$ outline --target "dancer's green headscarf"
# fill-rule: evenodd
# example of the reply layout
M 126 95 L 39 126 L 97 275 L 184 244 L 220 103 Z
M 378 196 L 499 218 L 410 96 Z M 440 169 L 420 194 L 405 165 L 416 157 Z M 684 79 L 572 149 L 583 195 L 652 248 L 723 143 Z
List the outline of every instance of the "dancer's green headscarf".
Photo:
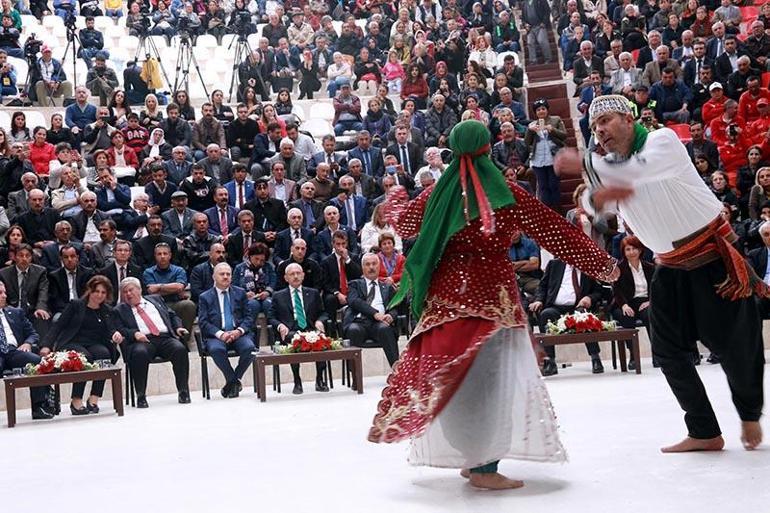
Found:
M 462 229 L 471 221 L 481 217 L 485 232 L 490 233 L 494 230 L 494 215 L 493 210 L 514 204 L 515 200 L 502 173 L 488 157 L 490 133 L 484 124 L 474 120 L 467 120 L 456 125 L 449 135 L 449 146 L 454 152 L 453 159 L 436 184 L 426 205 L 420 233 L 406 260 L 405 269 L 398 292 L 391 303 L 393 307 L 401 301 L 412 291 L 411 310 L 417 319 L 421 315 L 433 272 L 437 266 L 451 237 Z

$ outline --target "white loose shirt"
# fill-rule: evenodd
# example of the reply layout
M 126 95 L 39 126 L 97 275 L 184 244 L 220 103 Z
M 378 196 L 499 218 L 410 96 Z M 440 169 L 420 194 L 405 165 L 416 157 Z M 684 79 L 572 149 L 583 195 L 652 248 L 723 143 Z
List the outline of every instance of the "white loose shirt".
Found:
M 624 162 L 614 163 L 596 154 L 591 156 L 593 166 L 603 186 L 612 187 L 628 187 L 634 190 L 633 196 L 614 205 L 606 205 L 606 211 L 615 211 L 622 216 L 626 224 L 641 241 L 655 253 L 665 253 L 674 250 L 673 242 L 682 240 L 708 225 L 720 214 L 722 205 L 697 173 L 684 146 L 671 129 L 663 128 L 648 134 L 644 147 L 637 153 Z M 591 192 L 587 191 L 583 198 L 584 207 L 591 213 L 596 213 L 587 200 Z

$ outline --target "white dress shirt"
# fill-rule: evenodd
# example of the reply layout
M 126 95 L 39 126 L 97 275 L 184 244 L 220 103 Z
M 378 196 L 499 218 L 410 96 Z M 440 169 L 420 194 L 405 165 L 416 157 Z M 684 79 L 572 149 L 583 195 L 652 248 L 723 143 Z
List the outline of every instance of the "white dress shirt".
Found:
M 142 299 L 139 304 L 139 305 L 149 317 L 158 329 L 161 335 L 168 334 L 167 327 L 155 305 L 144 299 Z M 142 318 L 138 313 L 136 307 L 132 307 L 132 311 L 139 330 L 142 334 L 147 335 L 152 333 L 145 323 Z
M 373 282 L 375 286 L 375 293 L 373 301 L 371 302 L 371 306 L 377 310 L 381 314 L 385 314 L 385 306 L 383 300 L 378 282 L 366 279 L 365 278 L 366 286 L 366 291 L 367 297 L 372 284 Z
M 231 289 L 221 289 L 216 287 L 218 301 L 219 305 L 220 315 L 220 324 L 224 329 L 225 325 L 225 313 L 224 300 L 226 292 L 230 294 L 230 308 L 233 319 L 233 323 L 235 326 L 235 316 L 233 310 L 233 300 L 232 296 Z M 215 334 L 216 338 L 221 338 L 221 335 L 226 332 L 223 330 L 218 330 Z M 233 327 L 243 334 L 245 334 L 245 329 L 238 327 Z
M 97 227 L 94 221 L 94 217 L 90 216 L 87 221 L 85 233 L 83 240 L 84 243 L 95 243 L 101 240 L 99 232 Z
M 5 332 L 6 340 L 9 346 L 18 347 L 18 342 L 12 330 L 9 322 L 7 318 L 3 309 L 0 309 L 0 322 L 2 322 L 2 328 Z
M 644 298 L 648 297 L 648 290 L 647 283 L 642 264 L 641 265 L 641 261 L 637 270 L 634 266 L 629 263 L 633 278 L 635 287 L 634 298 Z
M 565 306 L 574 306 L 577 302 L 577 297 L 574 285 L 572 279 L 572 266 L 567 264 L 565 267 L 563 276 L 559 291 L 555 299 L 554 305 Z M 577 278 L 579 282 L 579 273 Z

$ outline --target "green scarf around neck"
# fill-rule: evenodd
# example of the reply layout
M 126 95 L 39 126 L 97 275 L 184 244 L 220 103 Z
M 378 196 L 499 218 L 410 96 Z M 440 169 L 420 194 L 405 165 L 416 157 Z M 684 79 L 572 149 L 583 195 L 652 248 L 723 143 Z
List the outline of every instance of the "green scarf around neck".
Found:
M 647 137 L 649 133 L 645 127 L 638 122 L 634 122 L 634 138 L 632 144 L 630 155 L 632 155 L 640 151 L 644 145 L 646 141 Z
M 465 217 L 462 190 L 460 179 L 460 155 L 473 155 L 489 144 L 490 134 L 485 125 L 475 120 L 469 120 L 460 123 L 454 127 L 449 136 L 449 147 L 454 151 L 454 158 L 435 185 L 425 208 L 420 233 L 407 258 L 404 273 L 397 293 L 391 302 L 390 308 L 397 305 L 411 292 L 411 312 L 417 319 L 421 316 L 433 273 L 437 266 L 451 237 L 466 227 L 469 221 Z M 486 194 L 493 211 L 516 203 L 502 173 L 485 152 L 472 160 L 483 190 L 481 194 Z M 479 210 L 475 192 L 470 176 L 468 176 L 467 187 L 468 206 L 470 221 L 479 218 Z

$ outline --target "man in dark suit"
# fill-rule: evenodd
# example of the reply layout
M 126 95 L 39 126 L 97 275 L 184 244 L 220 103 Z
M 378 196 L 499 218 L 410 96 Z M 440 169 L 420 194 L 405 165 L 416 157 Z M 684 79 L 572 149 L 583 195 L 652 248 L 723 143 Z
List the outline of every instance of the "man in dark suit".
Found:
M 239 210 L 248 202 L 255 198 L 254 182 L 247 179 L 248 171 L 245 165 L 235 163 L 233 166 L 233 179 L 223 185 L 228 190 L 229 204 Z
M 277 266 L 284 260 L 289 259 L 292 244 L 295 239 L 303 239 L 306 243 L 306 247 L 312 247 L 312 243 L 314 236 L 313 231 L 307 228 L 303 227 L 303 214 L 300 208 L 290 208 L 287 216 L 289 227 L 277 234 L 273 254 L 273 263 Z
M 368 200 L 372 200 L 380 194 L 379 186 L 376 179 L 363 173 L 363 166 L 360 160 L 356 158 L 352 158 L 349 162 L 348 167 L 348 174 L 344 176 L 352 177 L 354 180 L 354 189 L 357 195 L 360 195 Z
M 111 305 L 115 305 L 121 302 L 121 293 L 120 284 L 123 279 L 130 277 L 142 280 L 143 269 L 131 262 L 132 251 L 133 247 L 130 242 L 123 240 L 119 240 L 115 243 L 113 255 L 113 262 L 98 270 L 97 274 L 107 277 L 110 281 L 114 292 Z M 144 294 L 144 283 L 142 287 Z
M 604 80 L 604 64 L 602 59 L 598 56 L 594 54 L 594 47 L 591 41 L 586 40 L 581 42 L 580 47 L 580 55 L 573 62 L 573 81 L 576 86 L 576 91 L 574 96 L 579 96 L 582 89 L 591 85 L 590 78 L 591 71 L 598 71 Z
M 362 163 L 363 167 L 363 172 L 367 175 L 377 178 L 382 177 L 385 171 L 382 155 L 380 148 L 371 148 L 371 135 L 368 131 L 364 130 L 357 134 L 357 146 L 348 151 L 348 159 L 358 158 Z
M 380 259 L 376 254 L 368 253 L 362 257 L 363 278 L 349 281 L 348 305 L 343 318 L 343 335 L 351 340 L 352 345 L 362 347 L 366 339 L 372 339 L 381 345 L 391 367 L 398 358 L 398 335 L 396 326 L 397 312 L 395 308 L 387 309 L 390 301 L 396 292 L 393 286 L 379 282 Z
M 693 57 L 686 62 L 683 67 L 683 81 L 688 87 L 692 87 L 699 78 L 700 76 L 700 70 L 705 66 L 712 66 L 712 61 L 706 57 L 705 43 L 700 40 L 693 43 Z
M 45 207 L 46 196 L 44 192 L 38 189 L 32 189 L 28 194 L 29 210 L 20 215 L 15 222 L 22 227 L 27 237 L 28 241 L 38 249 L 43 247 L 55 239 L 55 225 L 60 219 L 59 213 L 54 209 L 49 207 Z
M 138 408 L 147 408 L 146 389 L 148 370 L 151 361 L 157 356 L 171 361 L 178 392 L 178 402 L 182 404 L 190 403 L 188 379 L 189 375 L 189 361 L 187 347 L 179 340 L 189 335 L 174 311 L 168 308 L 160 296 L 142 296 L 142 288 L 139 279 L 130 277 L 123 280 L 120 285 L 120 291 L 124 301 L 115 308 L 116 326 L 125 339 L 123 350 L 128 361 L 136 390 Z
M 329 202 L 329 205 L 337 207 L 340 213 L 340 222 L 357 233 L 359 233 L 368 220 L 368 199 L 355 193 L 355 180 L 349 175 L 344 175 L 339 182 L 339 191 L 336 197 Z
M 278 291 L 273 296 L 272 308 L 268 316 L 268 322 L 278 333 L 282 344 L 288 344 L 296 332 L 313 330 L 324 333 L 324 322 L 326 318 L 320 293 L 315 289 L 303 286 L 304 272 L 299 264 L 293 263 L 286 266 L 284 279 L 290 286 Z M 328 393 L 329 389 L 323 378 L 325 362 L 316 362 L 316 391 Z M 299 364 L 291 364 L 294 380 L 293 394 L 303 394 L 303 388 L 299 370 Z
M 254 229 L 254 216 L 252 212 L 248 210 L 240 210 L 237 215 L 238 227 L 227 239 L 225 246 L 227 254 L 227 260 L 230 265 L 234 267 L 244 261 L 244 256 L 250 246 L 257 242 L 267 243 L 264 233 Z
M 547 265 L 533 302 L 529 306 L 530 311 L 537 314 L 540 332 L 545 333 L 549 321 L 554 322 L 563 315 L 572 313 L 578 310 L 590 310 L 597 305 L 601 297 L 601 287 L 597 282 L 561 260 L 553 259 Z M 593 373 L 602 373 L 604 369 L 599 355 L 600 349 L 598 343 L 587 343 L 586 347 L 591 356 Z M 544 362 L 543 374 L 547 376 L 558 372 L 555 360 L 555 351 L 554 346 L 546 346 L 545 351 L 548 357 Z
M 285 289 L 288 285 L 284 278 L 286 269 L 290 264 L 295 263 L 300 265 L 304 273 L 303 286 L 316 289 L 320 289 L 322 285 L 322 272 L 319 263 L 312 258 L 306 255 L 308 251 L 308 245 L 304 239 L 300 238 L 294 240 L 291 244 L 289 257 L 282 261 L 276 267 L 277 280 L 275 290 Z
M 43 247 L 39 263 L 44 266 L 49 273 L 54 271 L 61 267 L 60 255 L 59 254 L 60 249 L 66 245 L 74 246 L 78 251 L 82 263 L 86 266 L 89 260 L 81 242 L 72 241 L 72 228 L 69 221 L 58 221 L 55 226 L 55 234 L 56 238 L 54 242 Z
M 193 216 L 196 212 L 188 207 L 188 199 L 187 194 L 183 191 L 176 191 L 171 195 L 172 208 L 161 215 L 163 223 L 163 234 L 181 240 L 191 233 L 193 228 L 192 220 Z
M 99 170 L 98 178 L 100 186 L 96 188 L 97 204 L 98 209 L 105 212 L 112 211 L 111 214 L 119 214 L 121 210 L 130 209 L 131 199 L 131 191 L 129 186 L 118 183 L 113 171 L 109 168 L 103 168 Z
M 332 236 L 334 251 L 320 262 L 323 279 L 324 304 L 328 315 L 331 319 L 336 319 L 337 310 L 348 304 L 349 282 L 363 276 L 358 255 L 351 253 L 348 249 L 348 238 L 345 232 L 338 230 Z
M 7 215 L 10 221 L 14 223 L 17 217 L 29 210 L 28 193 L 33 189 L 38 188 L 38 184 L 39 180 L 36 174 L 31 172 L 26 172 L 21 176 L 22 189 L 8 193 L 7 206 Z M 11 184 L 6 181 L 6 185 L 17 185 Z
M 36 332 L 44 338 L 47 333 L 50 321 L 49 298 L 49 284 L 46 271 L 43 266 L 32 264 L 33 254 L 32 247 L 26 244 L 22 244 L 16 249 L 15 264 L 0 270 L 0 279 L 5 285 L 8 304 L 22 310 L 33 324 Z
M 153 215 L 148 218 L 147 227 L 148 235 L 134 242 L 133 254 L 135 264 L 143 268 L 147 268 L 155 264 L 154 250 L 156 245 L 160 243 L 165 243 L 169 245 L 172 251 L 172 262 L 178 263 L 181 258 L 177 242 L 175 238 L 162 234 L 163 226 L 163 222 L 161 217 L 157 215 Z
M 72 246 L 63 246 L 60 250 L 60 258 L 63 266 L 48 275 L 49 284 L 50 308 L 55 320 L 69 302 L 82 296 L 87 282 L 94 274 L 93 270 L 80 264 L 78 250 Z
M 353 253 L 359 253 L 359 247 L 356 233 L 350 228 L 342 224 L 339 209 L 333 205 L 329 205 L 324 210 L 325 227 L 317 233 L 313 240 L 314 245 L 310 256 L 320 263 L 326 257 L 333 253 L 333 234 L 338 231 L 342 231 L 346 233 L 348 237 L 348 249 Z
M 766 283 L 770 282 L 770 273 L 768 273 L 768 254 L 770 251 L 770 222 L 764 222 L 758 230 L 764 244 L 763 246 L 752 250 L 747 254 L 747 259 L 758 277 Z M 770 318 L 770 299 L 757 297 L 756 299 L 762 318 L 765 319 Z
M 287 224 L 286 217 L 286 209 L 283 202 L 269 197 L 269 190 L 268 179 L 265 177 L 255 180 L 256 198 L 248 202 L 244 206 L 244 210 L 250 210 L 254 215 L 255 228 L 264 233 L 268 244 L 272 245 L 278 232 L 286 228 Z
M 184 179 L 186 179 L 191 173 L 192 163 L 187 160 L 187 149 L 183 146 L 175 146 L 172 151 L 172 159 L 164 162 L 163 166 L 166 171 L 167 180 L 178 187 Z
M 8 306 L 7 302 L 6 285 L 0 281 L 0 374 L 4 371 L 19 368 L 23 368 L 28 364 L 37 365 L 42 358 L 33 352 L 39 341 L 39 337 L 22 310 Z M 32 418 L 37 420 L 54 418 L 54 414 L 46 405 L 48 387 L 32 387 L 30 391 L 32 407 Z
M 725 26 L 723 22 L 717 21 L 712 26 L 712 36 L 706 42 L 706 55 L 710 60 L 715 61 L 725 50 Z
M 703 154 L 715 168 L 719 165 L 719 151 L 717 145 L 712 141 L 704 137 L 704 130 L 703 125 L 700 121 L 695 121 L 690 123 L 690 131 L 692 140 L 686 143 L 685 146 L 692 161 L 694 163 L 696 154 Z
M 281 125 L 275 122 L 270 122 L 267 127 L 267 133 L 261 133 L 256 136 L 254 140 L 254 147 L 248 167 L 255 181 L 259 178 L 267 174 L 270 168 L 269 160 L 274 156 L 280 152 L 281 132 Z
M 221 392 L 223 397 L 230 398 L 238 397 L 242 385 L 240 380 L 253 360 L 252 354 L 256 349 L 253 339 L 252 330 L 255 315 L 250 311 L 244 289 L 231 285 L 232 275 L 231 267 L 226 263 L 219 263 L 214 269 L 214 278 L 215 286 L 200 295 L 198 308 L 198 320 L 204 345 L 217 366 L 222 372 L 227 382 Z M 240 355 L 237 367 L 233 369 L 228 359 L 228 349 L 234 349 Z
M 191 269 L 189 281 L 191 298 L 193 302 L 198 301 L 199 296 L 204 292 L 214 286 L 214 281 L 213 276 L 214 268 L 218 263 L 225 262 L 225 247 L 220 243 L 215 243 L 211 245 L 208 254 L 208 260 L 200 263 Z
M 303 215 L 303 227 L 309 229 L 313 233 L 322 228 L 324 223 L 323 212 L 324 206 L 322 202 L 315 199 L 315 195 L 316 185 L 311 181 L 306 181 L 300 188 L 300 198 L 290 203 L 288 207 L 299 209 Z
M 738 47 L 736 36 L 729 35 L 724 38 L 724 49 L 726 50 L 715 59 L 713 67 L 714 77 L 716 81 L 726 84 L 730 75 L 737 70 L 737 62 L 734 67 L 733 62 L 745 53 Z
M 339 152 L 335 151 L 336 147 L 336 137 L 330 133 L 322 137 L 322 145 L 323 151 L 314 154 L 307 164 L 308 175 L 315 176 L 318 164 L 325 162 L 329 164 L 331 169 L 331 175 L 334 177 L 340 177 L 346 171 L 346 156 L 344 152 Z
M 422 154 L 417 144 L 407 140 L 409 133 L 409 128 L 405 126 L 398 126 L 395 130 L 395 136 L 396 140 L 395 144 L 388 146 L 386 150 L 386 155 L 394 155 L 400 165 L 401 163 L 407 175 L 414 176 L 423 164 L 422 161 Z
M 87 191 L 80 195 L 80 203 L 82 210 L 69 219 L 73 227 L 73 236 L 85 244 L 94 244 L 100 241 L 98 227 L 101 222 L 111 218 L 107 214 L 97 209 L 97 198 L 95 193 Z
M 229 158 L 222 156 L 222 150 L 218 144 L 213 143 L 208 145 L 206 150 L 207 156 L 198 162 L 205 169 L 206 175 L 214 179 L 220 184 L 227 183 L 233 179 L 233 163 Z
M 228 190 L 221 186 L 217 186 L 214 192 L 214 200 L 216 204 L 204 212 L 208 218 L 209 222 L 209 230 L 212 234 L 221 236 L 226 239 L 237 227 L 237 223 L 236 219 L 237 209 L 229 205 Z

